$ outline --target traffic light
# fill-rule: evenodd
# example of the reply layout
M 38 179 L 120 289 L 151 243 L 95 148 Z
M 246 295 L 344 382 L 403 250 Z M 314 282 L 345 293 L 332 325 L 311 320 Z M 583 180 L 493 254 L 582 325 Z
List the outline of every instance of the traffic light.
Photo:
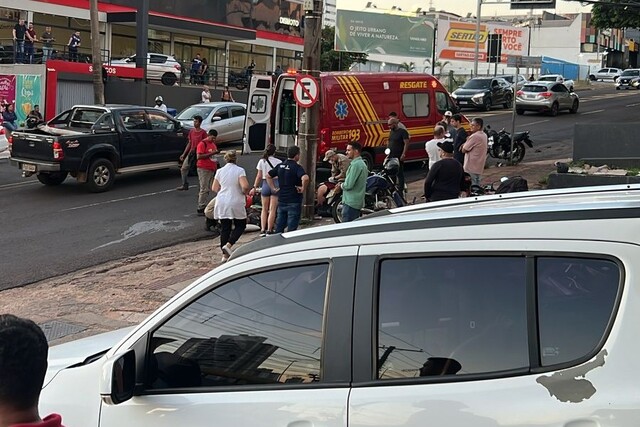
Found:
M 503 34 L 488 34 L 487 55 L 487 63 L 500 63 L 501 61 L 502 36 Z

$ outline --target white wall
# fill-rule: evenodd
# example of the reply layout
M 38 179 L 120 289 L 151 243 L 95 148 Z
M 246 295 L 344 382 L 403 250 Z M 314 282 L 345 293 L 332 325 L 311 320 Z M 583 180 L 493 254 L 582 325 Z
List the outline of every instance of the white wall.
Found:
M 555 21 L 544 21 L 542 27 L 533 28 L 531 32 L 531 43 L 530 56 L 546 56 L 567 61 L 573 63 L 579 63 L 581 32 L 581 15 L 578 15 L 571 24 L 570 26 L 552 26 Z

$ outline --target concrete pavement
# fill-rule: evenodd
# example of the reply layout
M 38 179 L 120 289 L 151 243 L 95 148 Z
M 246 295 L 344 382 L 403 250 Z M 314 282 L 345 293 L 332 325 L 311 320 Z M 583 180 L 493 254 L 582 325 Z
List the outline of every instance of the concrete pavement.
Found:
M 0 313 L 10 313 L 32 319 L 41 325 L 54 345 L 64 342 L 124 327 L 138 324 L 152 312 L 199 276 L 218 266 L 221 258 L 217 236 L 209 239 L 181 244 L 113 261 L 25 286 L 0 292 Z M 484 171 L 483 183 L 498 182 L 502 176 L 520 175 L 529 181 L 529 189 L 542 188 L 548 174 L 555 170 L 554 160 L 521 163 L 517 166 L 499 167 L 491 166 Z M 422 179 L 409 184 L 409 201 L 415 197 L 419 204 L 423 184 Z M 257 232 L 247 232 L 240 240 L 239 245 L 258 238 Z M 332 224 L 331 218 L 313 222 L 310 226 Z

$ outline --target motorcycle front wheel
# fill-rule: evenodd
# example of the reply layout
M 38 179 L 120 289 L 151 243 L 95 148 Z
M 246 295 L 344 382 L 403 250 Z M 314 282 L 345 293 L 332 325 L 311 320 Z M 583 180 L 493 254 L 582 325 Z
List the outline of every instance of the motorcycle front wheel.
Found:
M 333 219 L 335 223 L 341 223 L 342 221 L 342 212 L 343 204 L 341 198 L 336 199 L 331 205 L 331 214 Z

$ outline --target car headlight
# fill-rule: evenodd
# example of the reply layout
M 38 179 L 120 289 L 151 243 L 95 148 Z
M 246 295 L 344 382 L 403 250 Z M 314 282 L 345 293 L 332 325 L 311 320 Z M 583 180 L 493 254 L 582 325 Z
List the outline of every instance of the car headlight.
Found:
M 451 97 L 455 99 L 457 98 L 457 94 L 455 92 L 451 94 Z
M 477 101 L 479 100 L 482 100 L 484 98 L 485 94 L 483 93 L 479 93 L 479 94 L 474 95 L 473 94 L 472 99 Z

